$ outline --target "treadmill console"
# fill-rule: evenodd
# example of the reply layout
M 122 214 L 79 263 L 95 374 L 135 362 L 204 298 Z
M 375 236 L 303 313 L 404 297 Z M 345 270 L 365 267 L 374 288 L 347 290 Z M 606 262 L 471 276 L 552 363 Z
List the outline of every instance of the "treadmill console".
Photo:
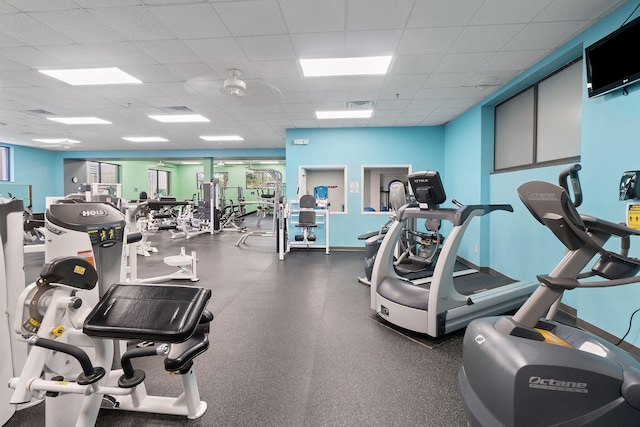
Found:
M 446 196 L 440 176 L 437 171 L 420 171 L 408 175 L 408 180 L 414 195 L 419 204 L 420 209 L 426 209 L 430 210 L 435 209 L 441 204 L 446 201 Z

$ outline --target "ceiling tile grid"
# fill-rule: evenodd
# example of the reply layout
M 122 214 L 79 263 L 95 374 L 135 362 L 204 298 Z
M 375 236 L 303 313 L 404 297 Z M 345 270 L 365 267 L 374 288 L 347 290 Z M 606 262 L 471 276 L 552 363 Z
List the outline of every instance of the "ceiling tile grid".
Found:
M 165 143 L 144 143 L 147 149 L 240 147 L 237 143 L 203 143 L 200 134 L 238 134 L 244 138 L 241 148 L 283 148 L 286 128 L 309 128 L 443 125 L 464 112 L 557 48 L 625 2 L 615 0 L 283 0 L 0 0 L 0 142 L 58 150 L 66 148 L 33 142 L 34 138 L 65 138 L 82 140 L 70 150 L 139 149 L 140 145 L 122 140 L 124 136 L 160 136 L 171 140 Z M 298 61 L 302 59 L 393 55 L 389 72 L 383 76 L 322 77 L 304 78 Z M 144 82 L 137 85 L 72 86 L 42 74 L 39 70 L 117 67 Z M 370 119 L 317 120 L 315 111 L 354 108 L 353 101 L 371 102 L 375 111 Z M 208 123 L 173 125 L 149 120 L 149 114 L 167 114 L 172 111 L 190 112 L 208 117 Z M 48 117 L 91 115 L 113 122 L 108 125 L 67 125 L 51 122 Z M 244 96 L 233 96 L 224 91 L 224 81 L 233 75 L 247 83 Z

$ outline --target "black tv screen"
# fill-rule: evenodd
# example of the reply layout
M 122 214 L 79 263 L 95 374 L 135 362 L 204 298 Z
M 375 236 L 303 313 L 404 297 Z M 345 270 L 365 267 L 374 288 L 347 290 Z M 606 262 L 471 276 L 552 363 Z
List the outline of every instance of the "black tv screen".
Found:
M 640 56 L 637 51 L 640 41 L 640 16 L 632 21 L 585 49 L 585 56 L 588 96 L 592 97 L 604 94 L 620 87 L 625 86 L 640 79 Z

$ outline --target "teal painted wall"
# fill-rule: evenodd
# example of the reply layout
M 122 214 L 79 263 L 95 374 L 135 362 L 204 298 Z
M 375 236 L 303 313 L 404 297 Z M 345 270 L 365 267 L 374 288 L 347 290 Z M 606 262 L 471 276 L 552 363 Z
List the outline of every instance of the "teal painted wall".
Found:
M 377 166 L 407 164 L 412 165 L 412 170 L 444 170 L 444 127 L 408 127 L 404 128 L 355 128 L 333 129 L 289 129 L 286 136 L 287 180 L 287 199 L 292 200 L 297 199 L 299 166 L 334 167 L 347 168 L 347 199 L 345 205 L 345 213 L 340 212 L 330 213 L 330 245 L 340 247 L 364 247 L 363 241 L 356 240 L 358 236 L 364 233 L 377 230 L 388 218 L 388 214 L 363 214 L 361 200 L 362 182 L 362 166 Z M 309 139 L 308 145 L 293 145 L 292 140 L 298 138 Z M 359 192 L 351 192 L 348 187 L 353 183 L 358 185 Z
M 493 145 L 493 123 L 491 112 L 494 105 L 525 88 L 542 77 L 582 54 L 584 48 L 618 28 L 636 6 L 636 1 L 624 6 L 559 49 L 474 108 L 446 126 L 446 183 L 449 192 L 463 185 L 466 178 L 477 179 L 480 172 L 480 198 L 495 203 L 511 203 L 516 211 L 512 214 L 489 214 L 487 240 L 481 232 L 481 248 L 488 248 L 489 266 L 518 279 L 533 280 L 536 274 L 549 273 L 564 255 L 564 248 L 553 235 L 535 220 L 521 203 L 516 193 L 517 186 L 530 180 L 557 182 L 558 173 L 568 165 L 551 166 L 513 172 L 491 174 L 485 168 L 487 156 Z M 629 96 L 622 96 L 620 91 L 594 99 L 587 98 L 586 85 L 583 94 L 581 154 L 581 178 L 585 200 L 580 212 L 617 222 L 624 221 L 625 203 L 618 201 L 618 183 L 623 171 L 640 169 L 640 163 L 633 154 L 640 136 L 640 83 L 628 87 Z M 562 301 L 576 309 L 580 318 L 617 336 L 622 336 L 626 330 L 631 313 L 640 306 L 640 284 L 621 287 L 597 289 L 582 289 L 568 292 Z M 471 172 L 462 176 L 452 176 L 453 168 L 458 171 L 459 157 L 468 152 L 462 164 Z M 640 345 L 640 325 L 636 324 L 627 340 L 636 346 Z M 635 249 L 631 255 L 640 256 L 640 249 Z M 478 190 L 478 184 L 471 182 L 471 189 Z
M 48 196 L 56 196 L 61 195 L 63 169 L 62 162 L 58 162 L 54 152 L 27 147 L 7 145 L 11 151 L 13 171 L 12 182 L 5 184 L 0 184 L 0 194 L 6 195 L 4 190 L 14 190 L 22 185 L 24 189 L 29 183 L 32 187 L 32 211 L 37 213 L 45 211 L 45 198 Z M 22 195 L 18 193 L 14 196 L 19 197 Z M 29 203 L 25 201 L 25 207 Z

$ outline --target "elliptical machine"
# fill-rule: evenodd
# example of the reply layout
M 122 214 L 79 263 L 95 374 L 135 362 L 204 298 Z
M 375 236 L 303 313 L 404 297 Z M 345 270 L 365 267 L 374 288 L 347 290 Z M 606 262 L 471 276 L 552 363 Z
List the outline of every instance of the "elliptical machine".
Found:
M 577 173 L 580 166 L 576 165 L 561 174 L 561 186 L 539 181 L 528 182 L 518 188 L 519 197 L 536 219 L 551 230 L 567 249 L 566 255 L 549 275 L 538 275 L 539 287 L 513 317 L 493 317 L 474 320 L 468 325 L 463 342 L 463 363 L 459 375 L 459 387 L 470 426 L 581 426 L 585 425 L 636 426 L 640 423 L 640 362 L 623 350 L 595 335 L 551 320 L 563 292 L 570 289 L 614 286 L 640 282 L 640 260 L 628 257 L 629 239 L 631 235 L 640 235 L 640 231 L 593 217 L 579 214 L 568 193 L 565 176 L 570 175 L 575 190 L 580 188 Z M 610 252 L 602 247 L 613 235 L 621 238 L 621 253 Z M 598 258 L 589 271 L 581 272 L 594 258 Z M 597 276 L 606 280 L 586 281 L 581 280 Z M 547 319 L 540 320 L 548 310 Z

